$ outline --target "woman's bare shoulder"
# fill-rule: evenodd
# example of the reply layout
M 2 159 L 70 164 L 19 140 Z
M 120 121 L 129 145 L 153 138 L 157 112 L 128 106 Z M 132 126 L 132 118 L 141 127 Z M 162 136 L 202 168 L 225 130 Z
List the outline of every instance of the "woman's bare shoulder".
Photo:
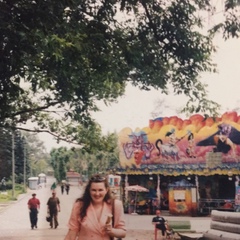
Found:
M 75 209 L 76 208 L 80 208 L 83 204 L 82 200 L 78 199 L 77 199 L 74 204 Z

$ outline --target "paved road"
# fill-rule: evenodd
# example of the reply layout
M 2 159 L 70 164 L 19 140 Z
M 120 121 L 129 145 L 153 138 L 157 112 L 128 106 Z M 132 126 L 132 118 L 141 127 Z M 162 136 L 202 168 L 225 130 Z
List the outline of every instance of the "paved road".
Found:
M 50 229 L 49 224 L 45 219 L 47 210 L 46 202 L 51 195 L 50 187 L 54 179 L 48 179 L 48 183 L 46 187 L 35 191 L 31 191 L 24 195 L 15 203 L 10 205 L 2 211 L 0 213 L 0 240 L 58 240 L 63 239 L 67 231 L 67 224 L 70 214 L 72 206 L 76 198 L 80 196 L 83 188 L 76 186 L 71 186 L 69 195 L 61 194 L 60 187 L 57 188 L 57 195 L 60 199 L 61 211 L 59 214 L 59 227 L 56 229 Z M 126 240 L 153 240 L 153 228 L 151 221 L 153 216 L 149 215 L 132 215 L 126 214 L 125 216 L 128 232 Z M 36 192 L 37 196 L 41 202 L 41 206 L 38 218 L 38 229 L 31 230 L 27 205 L 28 200 L 33 192 Z M 166 219 L 171 220 L 190 220 L 192 228 L 198 232 L 203 232 L 210 228 L 210 217 L 197 217 L 193 218 L 189 217 L 181 217 L 165 216 Z
M 46 188 L 44 188 L 34 191 L 32 190 L 26 194 L 16 203 L 10 205 L 0 213 L 0 239 L 8 240 L 25 240 L 42 239 L 46 240 L 51 239 L 63 239 L 64 234 L 67 232 L 67 224 L 68 218 L 70 214 L 72 205 L 76 198 L 80 196 L 81 192 L 81 188 L 74 186 L 70 188 L 69 196 L 65 194 L 61 195 L 60 187 L 57 188 L 57 195 L 60 199 L 61 211 L 59 214 L 59 220 L 60 226 L 56 229 L 50 229 L 49 224 L 45 219 L 47 211 L 47 206 L 46 204 L 48 199 L 51 195 L 50 187 L 54 180 L 52 177 L 48 181 Z M 36 193 L 41 203 L 40 210 L 38 217 L 38 229 L 33 230 L 32 231 L 30 227 L 29 214 L 27 207 L 27 203 L 33 192 L 37 192 Z

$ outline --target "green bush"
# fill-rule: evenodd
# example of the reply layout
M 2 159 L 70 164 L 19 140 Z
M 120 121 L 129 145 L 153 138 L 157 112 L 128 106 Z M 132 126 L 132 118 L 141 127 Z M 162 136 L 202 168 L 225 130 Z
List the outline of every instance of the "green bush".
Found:
M 6 191 L 7 193 L 6 195 L 4 190 L 4 193 L 1 193 L 0 191 L 0 202 L 4 202 L 13 201 L 17 200 L 17 198 L 19 195 L 20 194 L 25 193 L 26 191 L 23 185 L 19 184 L 16 184 L 15 187 L 15 195 L 16 196 L 12 197 L 12 189 L 9 189 L 9 187 Z
M 23 193 L 25 192 L 25 189 L 23 185 L 21 184 L 16 184 L 15 189 L 15 190 L 20 192 Z
M 6 185 L 7 190 L 8 189 L 12 189 L 12 182 L 8 182 Z
M 5 202 L 9 200 L 9 195 L 1 194 L 0 192 L 0 202 Z
M 168 221 L 168 223 L 171 229 L 191 229 L 191 226 L 190 221 L 176 221 L 172 220 L 174 221 Z

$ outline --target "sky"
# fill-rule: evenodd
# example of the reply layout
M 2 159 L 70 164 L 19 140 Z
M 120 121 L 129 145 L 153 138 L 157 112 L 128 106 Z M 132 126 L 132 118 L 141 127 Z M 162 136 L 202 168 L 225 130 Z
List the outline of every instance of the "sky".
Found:
M 102 111 L 92 114 L 93 117 L 101 126 L 103 134 L 106 134 L 110 132 L 119 132 L 126 127 L 130 127 L 133 131 L 137 128 L 142 128 L 148 126 L 149 120 L 158 117 L 169 117 L 177 114 L 177 110 L 183 108 L 187 101 L 185 96 L 164 95 L 159 91 L 153 89 L 150 91 L 146 91 L 140 90 L 136 87 L 128 85 L 124 96 L 119 98 L 117 103 L 114 103 L 109 106 L 106 106 L 102 103 L 97 104 Z M 238 87 L 240 84 L 240 66 L 239 61 L 240 57 L 240 39 L 228 39 L 227 41 L 223 40 L 222 35 L 220 34 L 214 38 L 214 44 L 218 47 L 216 52 L 213 56 L 213 60 L 217 65 L 218 73 L 205 73 L 200 76 L 201 81 L 208 84 L 207 90 L 208 90 L 209 99 L 218 102 L 222 107 L 221 112 L 230 111 L 239 106 L 240 108 L 240 91 Z M 206 30 L 210 28 L 217 23 L 222 22 L 223 18 L 224 6 L 222 1 L 212 0 L 212 4 L 215 6 L 217 14 L 202 16 L 204 18 L 206 26 Z M 47 150 L 50 151 L 52 147 L 70 146 L 64 142 L 57 143 L 51 136 L 44 134 L 40 134 L 39 136 L 45 143 Z M 167 106 L 162 109 L 156 109 L 156 102 L 164 99 L 164 105 Z M 153 116 L 151 112 L 161 112 L 161 116 Z M 126 18 L 126 16 L 119 15 L 119 18 Z M 184 118 L 184 115 L 178 115 L 179 117 Z
M 184 96 L 172 96 L 174 95 L 167 96 L 156 90 L 144 91 L 130 85 L 128 85 L 124 96 L 120 98 L 117 103 L 113 103 L 110 107 L 100 103 L 99 105 L 101 111 L 93 114 L 93 118 L 101 125 L 103 134 L 110 132 L 120 132 L 124 127 L 129 127 L 133 130 L 138 127 L 141 128 L 148 126 L 149 120 L 154 118 L 152 112 L 156 111 L 156 101 L 163 99 L 168 107 L 163 109 L 163 113 L 161 117 L 176 115 L 176 109 L 182 108 L 187 101 Z M 217 65 L 218 73 L 213 74 L 205 73 L 201 75 L 201 80 L 209 85 L 207 88 L 210 99 L 219 103 L 222 107 L 222 114 L 226 111 L 230 111 L 239 106 L 240 108 L 240 66 L 239 62 L 240 50 L 240 39 L 231 39 L 226 41 L 226 42 L 219 37 L 215 42 L 218 46 L 218 50 L 213 59 Z M 40 133 L 39 138 L 46 143 L 45 144 L 47 151 L 50 151 L 52 147 L 69 146 L 69 145 L 63 142 L 58 143 L 49 135 Z
M 125 127 L 130 127 L 134 130 L 137 126 L 141 128 L 148 126 L 149 119 L 154 119 L 152 112 L 156 111 L 156 101 L 163 99 L 165 100 L 165 104 L 169 106 L 169 108 L 164 108 L 164 112 L 163 115 L 157 117 L 163 117 L 176 115 L 176 109 L 183 108 L 186 103 L 186 97 L 182 96 L 164 95 L 159 91 L 153 90 L 149 92 L 144 91 L 130 85 L 127 85 L 125 96 L 119 99 L 118 103 L 109 106 L 99 105 L 103 111 L 92 114 L 101 126 L 104 133 L 116 131 L 118 132 Z M 217 65 L 218 73 L 214 74 L 206 73 L 201 75 L 201 80 L 208 84 L 207 90 L 210 99 L 215 101 L 222 106 L 221 112 L 229 111 L 238 106 L 240 107 L 240 91 L 238 87 L 240 83 L 240 66 L 239 62 L 240 50 L 240 39 L 236 40 L 229 40 L 225 42 L 219 38 L 218 40 L 219 48 L 213 59 Z

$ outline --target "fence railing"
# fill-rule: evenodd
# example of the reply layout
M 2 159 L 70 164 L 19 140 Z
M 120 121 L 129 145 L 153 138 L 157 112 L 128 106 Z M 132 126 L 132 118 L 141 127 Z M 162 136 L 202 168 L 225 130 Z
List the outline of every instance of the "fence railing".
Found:
M 198 203 L 198 207 L 199 213 L 206 214 L 210 214 L 212 210 L 230 211 L 234 211 L 235 207 L 235 200 L 233 199 L 199 199 Z

